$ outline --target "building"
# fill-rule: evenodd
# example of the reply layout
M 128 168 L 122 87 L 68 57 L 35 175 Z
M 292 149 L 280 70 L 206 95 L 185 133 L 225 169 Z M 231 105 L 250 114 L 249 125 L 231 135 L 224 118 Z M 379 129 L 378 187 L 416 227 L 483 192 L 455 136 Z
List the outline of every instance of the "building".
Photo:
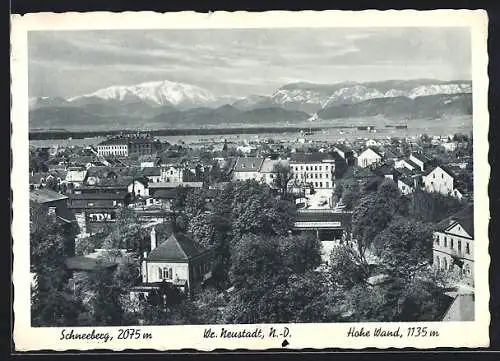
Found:
M 237 159 L 237 160 L 233 170 L 232 176 L 233 180 L 237 181 L 254 180 L 260 180 L 260 172 L 262 165 L 264 161 L 264 158 L 256 157 L 241 157 Z
M 334 145 L 333 150 L 346 161 L 348 165 L 353 165 L 354 159 L 354 151 L 345 145 L 340 143 Z
M 328 262 L 329 256 L 334 246 L 346 241 L 350 240 L 351 225 L 352 219 L 352 214 L 348 212 L 342 212 L 330 209 L 298 210 L 296 219 L 293 228 L 293 232 L 297 234 L 312 234 L 322 243 L 322 258 L 324 262 Z
M 63 195 L 49 189 L 37 189 L 30 191 L 30 203 L 32 202 L 38 205 L 42 211 L 51 216 L 57 217 L 57 219 L 63 227 L 65 236 L 64 243 L 65 254 L 68 256 L 73 256 L 75 247 L 74 238 L 77 232 L 77 222 L 75 217 L 68 205 L 68 196 Z
M 168 282 L 179 288 L 186 293 L 191 293 L 203 283 L 210 275 L 212 263 L 212 251 L 204 248 L 195 243 L 190 237 L 185 234 L 170 232 L 163 233 L 157 232 L 156 227 L 152 227 L 150 234 L 150 250 L 149 254 L 145 253 L 141 268 L 141 273 L 143 286 L 159 286 L 163 282 Z
M 379 164 L 381 163 L 383 158 L 382 155 L 377 152 L 374 149 L 370 148 L 366 148 L 362 153 L 358 155 L 357 162 L 358 167 L 365 168 L 370 166 Z
M 437 269 L 451 270 L 455 269 L 459 271 L 461 275 L 472 280 L 474 276 L 474 230 L 473 207 L 474 206 L 470 205 L 460 212 L 441 222 L 438 231 L 434 232 L 433 255 L 433 264 Z
M 148 181 L 152 183 L 159 182 L 161 181 L 162 175 L 162 171 L 160 167 L 144 167 L 141 172 L 144 177 L 148 179 Z
M 293 174 L 293 178 L 296 184 L 303 185 L 310 185 L 317 189 L 333 189 L 335 180 L 335 171 L 336 167 L 335 158 L 325 153 L 294 153 L 289 161 L 290 167 Z
M 161 169 L 160 182 L 167 182 L 178 183 L 183 182 L 184 178 L 184 168 L 180 166 L 169 165 L 169 166 L 162 168 Z
M 404 177 L 398 177 L 397 184 L 398 188 L 404 196 L 412 193 L 415 191 L 414 182 L 412 178 L 402 176 Z
M 149 195 L 149 191 L 147 183 L 147 181 L 141 180 L 137 180 L 137 179 L 133 181 L 127 186 L 127 189 L 128 193 L 133 194 L 137 197 L 148 197 Z
M 80 187 L 85 182 L 87 175 L 87 169 L 84 167 L 69 167 L 67 170 L 65 181 L 67 184 L 71 184 L 76 188 Z
M 133 154 L 138 155 L 150 155 L 162 149 L 161 142 L 157 141 L 148 136 L 141 136 L 131 135 L 129 136 L 119 136 L 105 140 L 97 145 L 97 152 L 99 156 L 126 157 Z
M 275 181 L 277 174 L 275 167 L 280 166 L 286 169 L 290 166 L 288 160 L 280 160 L 264 159 L 261 167 L 259 172 L 260 174 L 260 180 L 265 183 L 272 187 L 275 185 Z
M 455 188 L 454 184 L 456 177 L 452 170 L 445 166 L 436 166 L 430 173 L 423 177 L 423 181 L 426 192 L 437 192 L 443 194 L 443 195 L 456 196 Z
M 73 194 L 69 195 L 68 208 L 74 213 L 81 230 L 82 234 L 94 234 L 101 231 L 105 224 L 112 223 L 116 221 L 118 211 L 122 207 L 126 205 L 129 197 L 128 192 L 123 192 L 89 193 Z

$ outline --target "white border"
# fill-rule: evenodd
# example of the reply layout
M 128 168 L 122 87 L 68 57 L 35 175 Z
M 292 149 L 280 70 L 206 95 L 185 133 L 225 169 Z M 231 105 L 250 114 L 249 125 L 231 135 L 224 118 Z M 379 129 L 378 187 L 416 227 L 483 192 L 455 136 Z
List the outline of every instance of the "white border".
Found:
M 141 328 L 143 332 L 153 332 L 153 339 L 146 342 L 130 340 L 117 340 L 116 333 L 117 327 L 94 328 L 100 332 L 111 332 L 115 339 L 107 343 L 74 341 L 59 341 L 62 328 L 30 328 L 29 224 L 28 125 L 27 40 L 27 30 L 135 29 L 162 29 L 295 27 L 471 27 L 472 43 L 473 108 L 475 216 L 475 251 L 476 297 L 474 322 L 413 323 L 315 324 L 288 324 L 291 336 L 287 338 L 290 344 L 287 348 L 297 349 L 308 348 L 320 349 L 337 347 L 359 349 L 368 347 L 389 348 L 413 347 L 418 348 L 453 347 L 487 347 L 489 343 L 489 297 L 488 274 L 490 259 L 488 252 L 489 201 L 487 193 L 490 169 L 487 159 L 489 116 L 487 106 L 488 83 L 487 66 L 487 16 L 484 10 L 382 11 L 369 10 L 360 12 L 344 11 L 303 11 L 299 12 L 277 11 L 258 13 L 234 12 L 218 12 L 207 14 L 188 12 L 162 14 L 150 12 L 97 13 L 43 13 L 11 16 L 12 122 L 12 136 L 13 166 L 11 175 L 14 213 L 12 226 L 14 259 L 13 268 L 15 322 L 14 327 L 15 350 L 20 351 L 49 349 L 60 351 L 70 349 L 84 350 L 95 349 L 108 349 L 117 350 L 146 348 L 160 350 L 194 349 L 207 351 L 219 348 L 231 350 L 281 348 L 282 338 L 258 340 L 248 339 L 203 339 L 203 330 L 209 326 L 153 326 Z M 439 331 L 441 337 L 431 338 L 346 338 L 346 332 L 352 326 L 372 329 L 377 326 L 401 326 L 402 330 L 409 326 L 425 326 Z M 247 327 L 243 325 L 230 325 L 231 330 L 236 331 Z M 264 333 L 272 326 L 279 329 L 279 325 L 262 325 Z M 216 325 L 211 328 L 217 332 L 224 326 Z M 87 327 L 78 331 L 93 330 Z

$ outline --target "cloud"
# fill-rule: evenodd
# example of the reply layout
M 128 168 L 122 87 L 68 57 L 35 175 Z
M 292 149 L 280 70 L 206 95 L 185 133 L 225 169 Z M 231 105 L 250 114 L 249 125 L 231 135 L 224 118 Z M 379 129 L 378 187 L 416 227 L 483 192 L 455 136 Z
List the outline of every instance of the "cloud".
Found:
M 434 77 L 444 79 L 469 78 L 471 69 L 470 36 L 467 29 L 451 28 L 292 28 L 288 29 L 217 29 L 205 30 L 79 31 L 35 32 L 29 33 L 29 96 L 71 96 L 86 93 L 115 84 L 132 84 L 147 81 L 166 79 L 185 82 L 205 87 L 219 94 L 228 92 L 241 96 L 251 93 L 270 94 L 277 88 L 294 79 L 323 83 L 348 80 L 363 81 L 383 80 L 393 78 Z

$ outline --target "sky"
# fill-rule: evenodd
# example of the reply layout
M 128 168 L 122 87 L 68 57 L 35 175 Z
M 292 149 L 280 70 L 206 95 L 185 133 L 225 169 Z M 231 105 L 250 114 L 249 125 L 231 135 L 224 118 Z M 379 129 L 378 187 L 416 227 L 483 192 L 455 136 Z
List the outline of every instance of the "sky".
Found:
M 466 28 L 414 28 L 310 28 L 262 29 L 161 30 L 43 31 L 30 32 L 28 39 L 28 62 L 29 96 L 60 96 L 65 98 L 89 93 L 113 85 L 131 85 L 149 81 L 170 80 L 201 86 L 219 95 L 246 96 L 253 94 L 270 95 L 281 86 L 295 82 L 305 82 L 325 84 L 343 81 L 376 81 L 380 80 L 428 78 L 444 80 L 471 80 L 470 30 Z

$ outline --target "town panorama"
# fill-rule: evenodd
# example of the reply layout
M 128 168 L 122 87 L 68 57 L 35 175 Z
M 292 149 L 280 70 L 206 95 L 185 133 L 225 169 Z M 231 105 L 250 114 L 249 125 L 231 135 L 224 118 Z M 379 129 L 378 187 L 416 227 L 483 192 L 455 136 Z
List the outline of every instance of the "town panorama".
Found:
M 432 321 L 474 321 L 474 263 L 472 86 L 467 46 L 452 41 L 453 30 L 437 30 L 433 33 L 391 30 L 391 34 L 360 29 L 337 34 L 338 42 L 332 46 L 331 34 L 292 33 L 285 42 L 283 34 L 235 32 L 226 37 L 219 33 L 167 34 L 123 32 L 108 35 L 103 32 L 72 34 L 35 34 L 30 37 L 30 142 L 29 146 L 30 214 L 31 326 L 84 326 Z M 106 52 L 107 47 L 138 63 L 121 64 Z M 85 42 L 100 42 L 99 66 Z M 172 74 L 154 62 L 156 55 L 171 64 Z M 151 58 L 150 71 L 139 61 Z M 52 73 L 47 58 L 60 68 Z M 444 40 L 436 40 L 443 32 L 450 32 Z M 176 64 L 176 53 L 185 60 Z

